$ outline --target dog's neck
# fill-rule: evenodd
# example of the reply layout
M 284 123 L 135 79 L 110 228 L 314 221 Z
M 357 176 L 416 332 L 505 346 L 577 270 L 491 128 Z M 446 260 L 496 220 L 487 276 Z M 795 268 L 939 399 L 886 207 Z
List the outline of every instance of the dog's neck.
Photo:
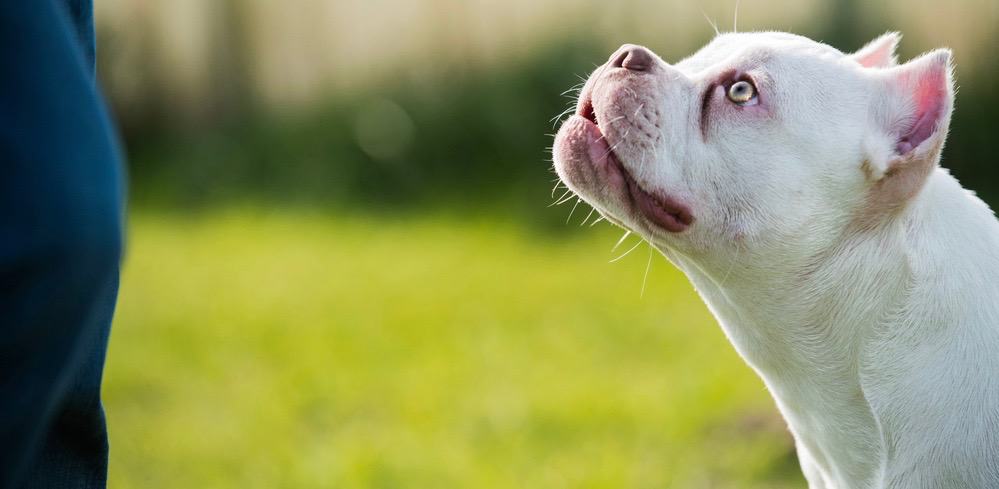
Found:
M 888 260 L 844 260 L 842 254 L 873 254 L 879 246 L 876 240 L 860 240 L 846 249 L 833 251 L 828 259 L 834 262 L 848 261 L 850 267 L 816 266 L 808 261 L 772 263 L 769 271 L 755 265 L 761 262 L 751 258 L 732 266 L 730 271 L 693 265 L 682 258 L 676 260 L 691 279 L 737 350 L 763 379 L 787 421 L 800 447 L 804 447 L 818 463 L 845 473 L 840 476 L 844 481 L 866 480 L 877 472 L 878 460 L 871 456 L 871 448 L 880 446 L 877 422 L 866 402 L 861 379 L 860 364 L 864 338 L 871 334 L 871 329 L 904 293 L 904 288 L 888 292 L 871 290 L 881 282 L 873 276 L 881 276 L 886 283 L 905 284 L 908 272 L 902 253 L 891 253 Z M 868 295 L 874 300 L 860 301 L 867 307 L 857 310 L 855 295 Z
M 956 266 L 953 255 L 946 260 L 932 254 L 954 251 L 920 242 L 931 236 L 947 235 L 955 210 L 981 218 L 983 226 L 996 227 L 987 208 L 967 210 L 971 201 L 953 178 L 939 170 L 929 180 L 927 187 L 910 206 L 883 226 L 852 233 L 827 250 L 796 257 L 786 254 L 780 262 L 752 256 L 736 256 L 737 262 L 714 263 L 690 259 L 669 250 L 663 252 L 688 275 L 738 351 L 765 381 L 797 440 L 834 487 L 851 487 L 876 480 L 887 453 L 885 440 L 890 437 L 869 403 L 866 378 L 871 370 L 879 368 L 878 350 L 884 347 L 884 332 L 893 330 L 903 320 L 898 311 L 913 309 L 913 284 L 936 272 L 934 262 Z

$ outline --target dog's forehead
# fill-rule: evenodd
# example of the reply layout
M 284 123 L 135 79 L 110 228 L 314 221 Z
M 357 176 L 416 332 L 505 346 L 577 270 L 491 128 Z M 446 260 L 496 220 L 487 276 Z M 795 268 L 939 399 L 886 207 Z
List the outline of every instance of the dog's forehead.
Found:
M 781 32 L 749 32 L 745 33 L 727 33 L 717 36 L 708 44 L 690 56 L 677 63 L 675 67 L 685 73 L 693 74 L 713 68 L 720 64 L 745 56 L 766 58 L 784 55 L 803 55 L 816 58 L 837 59 L 845 56 L 842 52 L 828 45 L 798 35 Z

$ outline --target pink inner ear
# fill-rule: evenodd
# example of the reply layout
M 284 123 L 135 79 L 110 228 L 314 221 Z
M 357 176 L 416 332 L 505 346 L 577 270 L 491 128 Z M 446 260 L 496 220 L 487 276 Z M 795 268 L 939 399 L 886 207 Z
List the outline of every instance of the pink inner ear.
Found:
M 943 110 L 946 96 L 946 73 L 945 69 L 930 69 L 918 74 L 919 78 L 914 93 L 915 110 L 914 115 L 915 121 L 909 129 L 901 134 L 895 150 L 902 156 L 910 152 L 931 136 L 937 128 L 938 123 Z
M 884 67 L 888 65 L 892 55 L 892 45 L 889 43 L 884 43 L 876 49 L 856 59 L 863 67 L 873 68 Z

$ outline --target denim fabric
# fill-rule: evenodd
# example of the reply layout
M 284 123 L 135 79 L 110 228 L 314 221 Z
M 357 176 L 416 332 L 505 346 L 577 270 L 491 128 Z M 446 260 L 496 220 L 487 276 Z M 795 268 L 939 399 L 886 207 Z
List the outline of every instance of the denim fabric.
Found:
M 123 173 L 119 150 L 106 109 L 94 81 L 94 39 L 91 0 L 0 0 L 0 192 L 0 488 L 93 488 L 106 486 L 108 439 L 100 399 L 101 378 L 111 318 L 117 292 L 123 230 Z

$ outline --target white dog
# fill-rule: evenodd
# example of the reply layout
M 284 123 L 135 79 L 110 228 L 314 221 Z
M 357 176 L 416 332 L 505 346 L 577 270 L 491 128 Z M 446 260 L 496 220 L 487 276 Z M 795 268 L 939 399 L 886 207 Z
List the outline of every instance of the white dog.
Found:
M 559 129 L 553 152 L 557 172 L 567 186 L 614 223 L 640 234 L 687 274 L 739 352 L 766 382 L 795 439 L 801 466 L 811 489 L 914 489 L 999 488 L 999 224 L 990 209 L 937 165 L 948 129 L 954 95 L 949 50 L 935 50 L 899 66 L 893 57 L 899 35 L 887 33 L 852 55 L 796 35 L 768 32 L 723 34 L 685 60 L 671 66 L 644 47 L 625 45 L 591 76 L 583 88 L 575 114 Z

